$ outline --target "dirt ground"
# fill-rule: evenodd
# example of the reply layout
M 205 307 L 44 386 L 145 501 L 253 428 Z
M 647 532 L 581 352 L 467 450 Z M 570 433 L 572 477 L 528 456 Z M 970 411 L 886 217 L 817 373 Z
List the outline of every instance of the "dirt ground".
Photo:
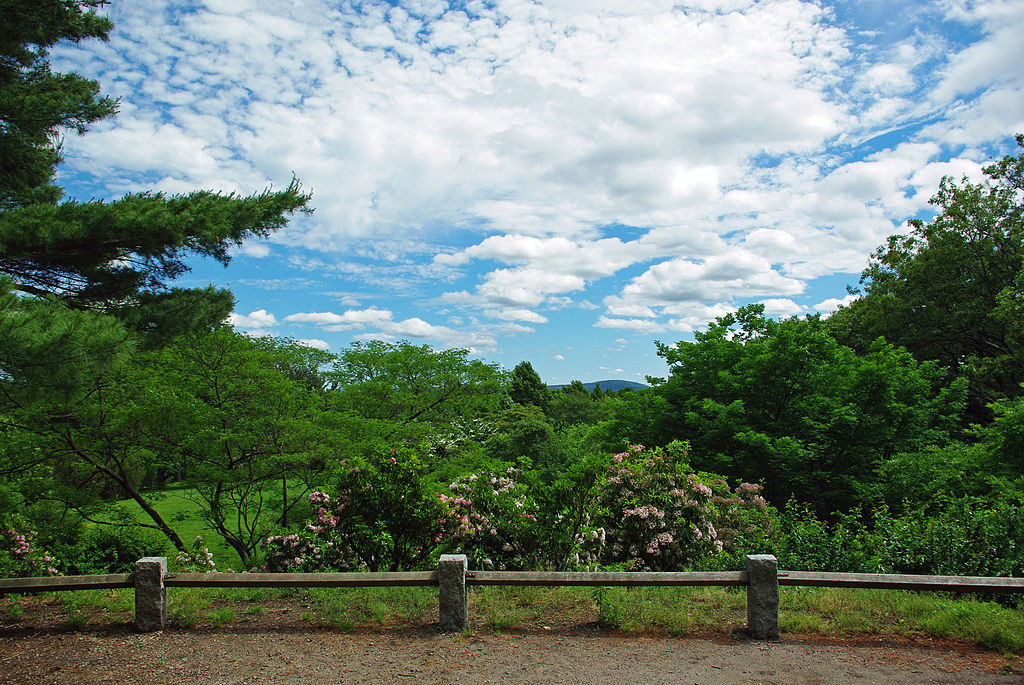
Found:
M 781 641 L 763 642 L 746 639 L 739 627 L 722 633 L 673 637 L 658 635 L 624 635 L 600 629 L 592 624 L 539 627 L 500 633 L 475 629 L 471 634 L 445 635 L 428 626 L 342 632 L 283 619 L 287 614 L 271 612 L 250 620 L 234 622 L 217 628 L 197 627 L 138 635 L 123 622 L 91 622 L 75 630 L 62 626 L 58 617 L 27 615 L 0 620 L 0 683 L 169 683 L 598 683 L 984 683 L 1024 683 L 1024 660 L 952 642 L 785 635 Z

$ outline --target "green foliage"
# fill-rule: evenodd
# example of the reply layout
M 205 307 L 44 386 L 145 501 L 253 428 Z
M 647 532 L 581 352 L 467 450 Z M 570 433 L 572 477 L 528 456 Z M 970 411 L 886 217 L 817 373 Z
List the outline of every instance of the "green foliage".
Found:
M 326 531 L 340 548 L 352 550 L 359 564 L 372 571 L 394 571 L 420 568 L 430 560 L 440 533 L 440 508 L 437 496 L 427 482 L 428 466 L 415 451 L 393 448 L 364 459 L 344 459 L 338 465 L 331 479 L 333 498 L 333 520 Z M 317 525 L 328 525 L 320 521 Z
M 731 490 L 726 480 L 715 475 L 703 473 L 699 475 L 712 487 L 713 520 L 718 540 L 722 545 L 722 552 L 702 561 L 701 568 L 728 570 L 744 570 L 746 565 L 745 555 L 769 553 L 776 549 L 782 532 L 778 511 L 762 497 L 763 485 L 743 482 Z
M 553 480 L 566 466 L 565 460 L 566 454 L 557 434 L 539 411 L 535 411 L 531 405 L 508 410 L 495 422 L 496 430 L 483 445 L 492 458 L 507 463 L 527 463 L 540 471 L 545 480 Z
M 497 365 L 469 359 L 469 350 L 457 349 L 437 351 L 427 345 L 415 346 L 406 341 L 391 343 L 380 341 L 356 342 L 340 354 L 331 372 L 325 375 L 333 391 L 329 395 L 329 408 L 356 417 L 365 430 L 383 444 L 400 440 L 416 442 L 456 421 L 497 409 L 504 385 L 504 376 Z
M 868 572 L 875 564 L 868 532 L 857 514 L 837 513 L 834 522 L 826 522 L 819 519 L 810 507 L 791 501 L 781 511 L 780 520 L 782 539 L 776 552 L 780 568 L 803 570 L 842 572 Z
M 356 551 L 351 547 L 352 537 L 337 529 L 341 518 L 331 512 L 333 508 L 329 494 L 314 491 L 309 497 L 310 505 L 313 510 L 313 520 L 298 531 L 289 534 L 269 536 L 262 544 L 265 562 L 260 570 L 270 572 L 344 572 L 357 570 L 360 566 Z
M 0 382 L 5 392 L 0 395 L 0 411 L 27 408 L 42 400 L 50 406 L 73 402 L 83 392 L 87 392 L 90 383 L 119 363 L 135 349 L 129 334 L 114 317 L 80 311 L 71 311 L 55 300 L 27 298 L 16 296 L 13 281 L 0 274 Z
M 605 404 L 601 401 L 605 394 L 589 393 L 579 381 L 574 381 L 578 388 L 571 384 L 560 391 L 551 393 L 549 402 L 545 413 L 556 427 L 561 428 L 582 424 L 589 425 L 596 424 L 607 416 Z
M 298 503 L 289 484 L 301 483 L 305 492 L 320 478 L 331 450 L 324 440 L 331 433 L 319 423 L 321 395 L 301 372 L 296 379 L 292 371 L 308 371 L 321 357 L 317 351 L 290 341 L 256 341 L 227 328 L 209 334 L 181 336 L 169 347 L 150 353 L 145 361 L 152 376 L 145 384 L 161 389 L 148 408 L 144 433 L 135 437 L 151 447 L 150 465 L 161 465 L 180 476 L 191 488 L 210 526 L 236 551 L 246 567 L 256 564 L 256 550 L 267 535 L 287 519 L 287 513 Z
M 672 375 L 655 390 L 669 402 L 676 435 L 691 437 L 695 463 L 702 468 L 750 481 L 764 479 L 769 499 L 776 500 L 793 494 L 799 501 L 814 503 L 822 513 L 849 508 L 865 494 L 875 467 L 887 456 L 946 440 L 960 415 L 964 388 L 959 381 L 946 385 L 943 373 L 931 363 L 919 363 L 907 352 L 879 340 L 860 356 L 835 341 L 818 317 L 777 321 L 764 318 L 761 305 L 753 305 L 718 319 L 692 343 L 681 342 L 671 347 L 659 343 L 658 352 L 670 365 Z
M 135 563 L 138 559 L 149 556 L 158 556 L 163 552 L 164 543 L 133 528 L 117 528 L 91 526 L 83 528 L 78 536 L 71 540 L 67 540 L 56 548 L 62 563 L 62 572 L 68 575 L 104 574 L 113 573 L 130 573 L 134 571 Z
M 519 405 L 533 405 L 543 410 L 547 408 L 549 400 L 549 391 L 529 361 L 522 361 L 513 368 L 509 385 L 509 397 Z
M 443 508 L 444 532 L 437 540 L 446 551 L 458 551 L 468 554 L 476 567 L 488 569 L 547 569 L 592 568 L 597 562 L 605 534 L 596 527 L 598 463 L 583 463 L 550 484 L 541 480 L 539 474 L 510 467 L 506 471 L 475 473 L 463 476 L 449 485 L 448 492 L 438 494 Z
M 631 446 L 624 452 L 613 455 L 600 494 L 601 522 L 607 539 L 602 561 L 612 564 L 622 564 L 644 570 L 667 571 L 687 568 L 722 547 L 713 524 L 712 490 L 688 465 L 688 445 L 674 441 L 668 447 L 644 450 L 643 446 Z
M 1017 576 L 1024 574 L 1024 504 L 1018 495 L 993 499 L 962 497 L 910 508 L 900 514 L 893 514 L 885 507 L 877 508 L 866 522 L 854 514 L 838 514 L 834 522 L 822 522 L 807 507 L 790 502 L 782 512 L 780 518 L 782 533 L 776 553 L 781 568 L 849 572 L 937 574 L 942 575 Z
M 843 342 L 863 351 L 878 336 L 905 347 L 920 360 L 934 360 L 943 368 L 970 379 L 970 419 L 986 418 L 985 404 L 1019 394 L 1024 375 L 1024 317 L 1020 306 L 1024 299 L 1024 180 L 1024 155 L 1008 156 L 984 169 L 987 179 L 981 183 L 944 178 L 932 203 L 939 211 L 933 222 L 911 221 L 908 234 L 890 236 L 886 245 L 878 249 L 861 278 L 864 295 L 830 319 L 830 327 Z M 1024 136 L 1017 135 L 1018 145 L 1024 150 Z
M 604 451 L 613 452 L 621 449 L 632 442 L 652 446 L 667 444 L 677 437 L 681 437 L 677 431 L 678 423 L 675 411 L 661 391 L 656 388 L 649 388 L 637 391 L 631 391 L 614 398 L 606 398 L 602 403 L 602 410 L 610 415 L 608 419 L 601 421 L 594 430 L 590 439 Z
M 61 189 L 52 184 L 55 166 L 60 162 L 60 135 L 63 129 L 83 133 L 89 124 L 113 115 L 118 107 L 116 101 L 99 95 L 99 84 L 73 73 L 65 74 L 52 72 L 47 59 L 47 50 L 63 39 L 77 42 L 86 38 L 106 39 L 112 25 L 108 19 L 96 15 L 95 9 L 104 4 L 101 0 L 64 1 L 60 0 L 6 0 L 0 7 L 0 22 L 4 28 L 0 40 L 0 211 L 37 202 L 52 202 L 60 196 Z
M 45 549 L 41 549 L 36 542 L 36 531 L 29 528 L 17 517 L 7 514 L 0 516 L 0 577 L 26 577 L 52 575 L 58 575 L 58 568 L 59 563 L 54 554 Z

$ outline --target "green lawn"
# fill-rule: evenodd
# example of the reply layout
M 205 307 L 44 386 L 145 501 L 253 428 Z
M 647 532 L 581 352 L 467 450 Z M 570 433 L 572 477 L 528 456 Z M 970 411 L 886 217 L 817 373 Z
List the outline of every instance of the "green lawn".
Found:
M 203 519 L 202 512 L 197 503 L 190 497 L 192 491 L 183 487 L 173 487 L 158 491 L 150 491 L 145 494 L 149 501 L 160 514 L 179 535 L 185 544 L 190 546 L 197 536 L 201 536 L 206 547 L 214 554 L 214 559 L 219 570 L 230 568 L 237 571 L 242 569 L 241 560 L 237 553 L 225 544 L 222 538 L 209 527 Z M 112 504 L 141 522 L 150 522 L 149 517 L 134 500 L 122 500 Z M 173 558 L 176 553 L 168 541 L 164 553 Z

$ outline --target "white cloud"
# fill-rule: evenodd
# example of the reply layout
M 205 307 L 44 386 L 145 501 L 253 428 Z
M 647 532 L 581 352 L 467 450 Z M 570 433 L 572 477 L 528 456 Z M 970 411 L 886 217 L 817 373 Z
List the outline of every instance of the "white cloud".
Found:
M 251 331 L 256 331 L 269 328 L 274 326 L 278 323 L 275 316 L 264 309 L 259 309 L 251 312 L 247 315 L 238 314 L 234 312 L 229 315 L 227 320 L 231 325 L 244 330 Z
M 640 333 L 648 334 L 659 333 L 666 330 L 665 326 L 654 321 L 643 319 L 631 319 L 615 318 L 602 315 L 594 325 L 603 328 L 607 328 L 629 330 Z
M 524 323 L 554 328 L 578 309 L 603 309 L 596 325 L 644 333 L 695 330 L 739 301 L 764 300 L 786 313 L 813 278 L 861 271 L 871 251 L 923 209 L 942 175 L 978 177 L 981 165 L 1024 124 L 1024 71 L 1007 66 L 1024 62 L 1024 11 L 1016 0 L 951 0 L 939 4 L 900 2 L 886 15 L 873 6 L 846 15 L 823 3 L 799 0 L 703 0 L 680 5 L 660 0 L 535 3 L 506 0 L 456 7 L 438 2 L 362 3 L 356 12 L 344 3 L 209 0 L 200 6 L 138 0 L 109 7 L 116 26 L 109 42 L 90 41 L 54 50 L 56 64 L 99 79 L 121 102 L 121 116 L 64 141 L 68 164 L 86 194 L 107 197 L 148 188 L 177 193 L 199 188 L 250 193 L 296 176 L 314 192 L 315 215 L 297 220 L 265 242 L 247 242 L 236 253 L 303 270 L 348 311 L 292 313 L 285 322 L 390 339 L 405 336 L 495 350 L 499 336 L 532 332 Z M 277 324 L 271 314 L 259 310 L 232 320 L 260 331 Z M 429 323 L 441 303 L 466 316 L 449 327 Z M 398 321 L 390 309 L 359 308 L 370 300 L 419 315 Z M 947 34 L 954 23 L 969 30 Z
M 389 321 L 393 318 L 393 312 L 373 307 L 361 310 L 347 310 L 341 314 L 330 312 L 319 312 L 297 313 L 286 316 L 285 321 L 295 323 L 311 323 L 316 325 L 327 326 L 329 330 L 344 330 L 350 328 L 378 324 Z
M 702 262 L 679 259 L 664 261 L 651 267 L 624 287 L 620 299 L 614 301 L 619 307 L 637 303 L 663 304 L 694 301 L 717 301 L 762 295 L 780 295 L 799 294 L 805 287 L 803 282 L 783 276 L 775 270 L 767 260 L 749 251 L 736 250 L 727 255 L 711 257 Z
M 330 347 L 329 343 L 321 339 L 299 339 L 298 342 L 306 346 L 325 351 L 329 351 Z
M 500 309 L 492 309 L 484 310 L 483 314 L 488 317 L 508 321 L 525 321 L 535 323 L 547 323 L 548 319 L 542 315 L 527 309 L 519 308 Z
M 517 309 L 537 306 L 542 303 L 547 295 L 574 291 L 584 288 L 584 279 L 578 276 L 544 271 L 534 269 L 514 268 L 516 269 L 498 269 L 487 274 L 483 283 L 478 286 L 474 295 L 464 291 L 447 293 L 442 297 L 442 301 L 454 303 L 484 303 Z
M 767 316 L 772 317 L 786 317 L 801 314 L 806 312 L 804 307 L 787 298 L 770 298 L 759 301 L 759 304 L 764 305 L 764 311 Z
M 858 299 L 859 295 L 849 294 L 842 298 L 828 298 L 812 306 L 813 310 L 823 313 L 832 313 L 842 306 L 848 306 L 854 301 Z

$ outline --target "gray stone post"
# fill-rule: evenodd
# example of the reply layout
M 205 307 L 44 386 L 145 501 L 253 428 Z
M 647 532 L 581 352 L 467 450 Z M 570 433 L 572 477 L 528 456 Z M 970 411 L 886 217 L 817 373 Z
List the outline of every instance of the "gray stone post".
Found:
M 167 614 L 167 598 L 164 580 L 167 570 L 167 557 L 146 557 L 136 561 L 134 576 L 135 598 L 135 629 L 142 632 L 162 631 L 165 627 Z
M 745 560 L 749 583 L 747 589 L 747 622 L 749 635 L 756 639 L 775 639 L 779 638 L 778 615 L 779 598 L 777 569 L 778 565 L 776 557 L 772 555 L 748 555 Z
M 468 567 L 468 560 L 466 555 L 460 554 L 444 554 L 440 557 L 438 569 L 439 597 L 439 618 L 440 630 L 448 632 L 462 632 L 468 627 L 468 597 L 466 583 L 466 574 Z

